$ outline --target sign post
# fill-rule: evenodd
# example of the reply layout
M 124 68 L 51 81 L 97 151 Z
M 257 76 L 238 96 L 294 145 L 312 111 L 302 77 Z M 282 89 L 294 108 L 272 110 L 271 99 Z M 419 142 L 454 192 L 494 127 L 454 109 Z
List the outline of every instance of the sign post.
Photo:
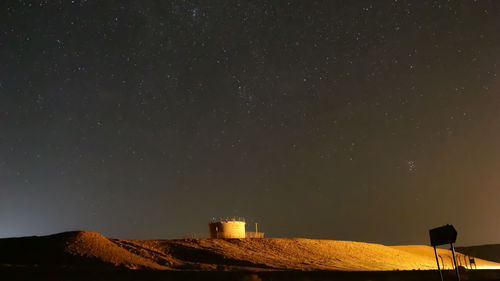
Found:
M 460 281 L 460 278 L 459 273 L 456 262 L 455 252 L 454 248 L 453 243 L 450 243 L 453 256 L 454 266 L 455 264 L 455 269 L 458 281 Z
M 442 281 L 443 281 L 443 277 L 441 271 L 437 254 L 436 246 L 447 244 L 450 243 L 452 252 L 455 271 L 457 276 L 457 280 L 460 281 L 459 272 L 456 263 L 455 253 L 453 243 L 455 243 L 457 236 L 457 232 L 452 225 L 447 224 L 447 225 L 432 229 L 429 230 L 431 246 L 433 246 L 440 275 Z
M 437 246 L 432 247 L 434 248 L 434 251 L 437 264 L 439 273 L 441 278 L 441 281 L 443 281 L 443 278 L 442 273 L 440 268 L 440 264 L 438 258 L 436 247 Z

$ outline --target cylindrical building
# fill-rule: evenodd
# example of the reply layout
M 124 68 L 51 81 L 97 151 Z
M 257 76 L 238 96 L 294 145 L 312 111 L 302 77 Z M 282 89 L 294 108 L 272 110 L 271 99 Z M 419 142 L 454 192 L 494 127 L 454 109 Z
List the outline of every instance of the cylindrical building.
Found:
M 220 220 L 222 221 L 217 221 L 209 223 L 210 238 L 245 238 L 245 221 L 229 220 Z

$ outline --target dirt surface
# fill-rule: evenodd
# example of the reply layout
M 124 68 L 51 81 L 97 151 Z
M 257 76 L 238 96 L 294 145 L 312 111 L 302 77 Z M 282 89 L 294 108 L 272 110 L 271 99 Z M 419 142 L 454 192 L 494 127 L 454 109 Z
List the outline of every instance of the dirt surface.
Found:
M 75 268 L 110 268 L 181 271 L 248 271 L 255 272 L 278 271 L 383 271 L 406 270 L 427 270 L 436 268 L 436 262 L 432 248 L 427 246 L 387 246 L 376 244 L 346 241 L 320 240 L 293 238 L 233 239 L 191 239 L 169 240 L 128 240 L 108 238 L 94 232 L 78 231 L 47 236 L 0 239 L 0 266 L 4 268 L 43 267 L 74 269 Z M 479 269 L 500 269 L 500 264 L 479 259 L 475 259 Z M 439 255 L 444 261 L 445 267 L 450 268 L 451 251 L 439 249 Z

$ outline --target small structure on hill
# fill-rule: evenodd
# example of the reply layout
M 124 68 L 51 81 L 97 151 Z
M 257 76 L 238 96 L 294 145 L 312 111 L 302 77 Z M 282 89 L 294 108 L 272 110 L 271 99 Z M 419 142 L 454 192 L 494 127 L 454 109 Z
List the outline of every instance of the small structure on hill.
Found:
M 255 226 L 255 232 L 246 232 L 246 237 L 249 238 L 264 238 L 264 232 L 258 232 L 258 224 L 256 221 Z
M 239 220 L 234 219 L 230 220 L 219 220 L 210 222 L 209 225 L 210 238 L 246 238 L 245 228 L 245 224 L 246 224 L 244 220 Z
M 228 219 L 212 220 L 209 224 L 209 228 L 210 238 L 264 238 L 264 232 L 258 232 L 258 225 L 259 224 L 255 223 L 255 232 L 246 232 L 245 227 L 246 223 L 245 220 L 240 218 L 238 219 L 232 218 L 234 219 Z

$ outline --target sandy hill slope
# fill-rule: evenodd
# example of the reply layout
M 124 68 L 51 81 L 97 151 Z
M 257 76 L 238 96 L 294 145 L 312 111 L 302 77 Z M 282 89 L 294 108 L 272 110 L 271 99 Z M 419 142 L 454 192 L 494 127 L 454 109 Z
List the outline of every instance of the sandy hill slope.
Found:
M 492 261 L 499 262 L 500 262 L 500 244 L 490 244 L 488 245 L 473 246 L 465 247 L 457 247 L 456 250 L 462 253 L 473 256 Z
M 147 259 L 130 252 L 114 243 L 109 239 L 103 236 L 98 233 L 86 231 L 74 231 L 47 236 L 37 237 L 27 237 L 0 239 L 0 264 L 5 265 L 30 266 L 37 265 L 41 266 L 86 267 L 117 267 L 121 266 L 131 268 L 139 268 L 168 269 Z
M 433 259 L 435 268 L 436 264 L 435 256 L 433 248 L 429 246 L 419 245 L 409 245 L 407 246 L 392 246 L 392 248 L 408 252 L 409 253 L 423 257 L 427 259 Z M 439 259 L 441 268 L 448 269 L 453 269 L 453 258 L 451 250 L 441 249 L 437 248 L 438 259 Z M 499 264 L 495 262 L 480 259 L 476 259 L 477 268 L 484 269 L 499 269 Z M 464 266 L 462 267 L 470 268 L 467 256 L 455 249 L 456 253 L 456 262 L 458 266 Z
M 79 231 L 40 237 L 31 237 L 0 239 L 0 266 L 28 266 L 38 265 L 64 267 L 121 267 L 133 269 L 186 270 L 252 270 L 256 271 L 269 270 L 338 270 L 349 271 L 435 269 L 436 265 L 432 247 L 422 246 L 386 246 L 378 244 L 343 241 L 290 238 L 238 239 L 191 239 L 169 240 L 128 240 L 107 238 L 95 232 Z M 477 259 L 478 268 L 500 268 L 500 264 Z M 438 250 L 445 266 L 449 268 L 450 251 Z

